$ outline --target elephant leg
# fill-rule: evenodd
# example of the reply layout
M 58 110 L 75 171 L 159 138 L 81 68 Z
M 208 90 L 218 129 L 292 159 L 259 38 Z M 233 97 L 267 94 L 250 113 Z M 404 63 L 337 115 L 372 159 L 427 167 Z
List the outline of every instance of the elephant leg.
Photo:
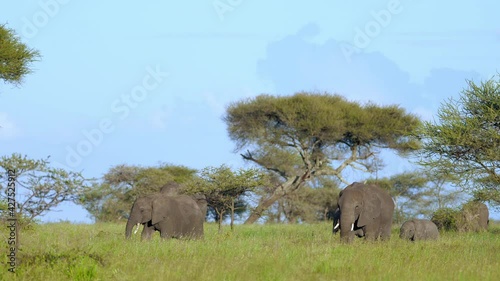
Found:
M 160 237 L 163 239 L 176 238 L 175 233 L 176 226 L 173 224 L 171 220 L 163 220 L 165 221 L 161 221 L 158 225 L 158 228 L 160 232 Z
M 382 241 L 386 241 L 389 240 L 391 235 L 390 230 L 388 234 L 387 231 L 384 231 L 380 234 L 380 238 Z
M 374 225 L 367 225 L 363 227 L 365 236 L 365 239 L 369 241 L 373 241 L 377 239 L 378 239 L 379 233 L 379 228 Z
M 376 232 L 371 231 L 367 231 L 365 234 L 365 239 L 368 241 L 374 241 L 377 239 L 377 235 Z
M 141 240 L 150 240 L 155 230 L 155 227 L 150 224 L 152 223 L 149 222 L 145 224 L 143 230 L 141 234 Z
M 381 240 L 384 241 L 389 240 L 391 235 L 391 225 L 389 224 L 390 225 L 385 225 L 381 226 L 380 237 Z
M 160 237 L 163 239 L 178 238 L 174 236 L 173 237 L 172 233 L 165 228 L 162 228 L 160 231 Z

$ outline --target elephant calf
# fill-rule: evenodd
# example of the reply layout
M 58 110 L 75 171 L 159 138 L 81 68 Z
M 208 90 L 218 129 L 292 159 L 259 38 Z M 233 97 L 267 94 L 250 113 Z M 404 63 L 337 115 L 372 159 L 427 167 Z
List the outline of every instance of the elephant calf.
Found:
M 408 221 L 407 221 L 401 226 L 400 231 L 400 238 L 409 240 L 413 241 L 422 240 L 435 240 L 439 238 L 439 232 L 437 226 L 433 222 L 429 220 L 417 219 L 413 219 Z

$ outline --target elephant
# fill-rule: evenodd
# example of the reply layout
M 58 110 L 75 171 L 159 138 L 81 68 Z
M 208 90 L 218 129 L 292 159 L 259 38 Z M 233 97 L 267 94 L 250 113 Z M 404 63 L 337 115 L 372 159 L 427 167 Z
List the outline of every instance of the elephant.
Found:
M 342 242 L 351 243 L 355 235 L 363 234 L 366 240 L 374 241 L 378 239 L 385 240 L 390 239 L 392 222 L 395 205 L 393 200 L 387 191 L 374 184 L 367 184 L 354 182 L 340 192 L 337 205 L 340 212 L 339 220 L 340 236 Z
M 436 224 L 429 220 L 421 219 L 413 219 L 407 221 L 403 223 L 400 229 L 400 238 L 412 241 L 425 240 L 437 240 L 439 237 L 439 232 Z
M 459 226 L 459 231 L 474 231 L 476 232 L 487 231 L 489 223 L 489 211 L 486 205 L 479 201 L 471 201 L 463 205 L 460 215 L 461 215 L 460 220 L 461 222 Z
M 336 208 L 333 214 L 333 234 L 336 235 L 340 229 L 340 209 L 338 208 Z M 364 237 L 364 233 L 362 228 L 360 228 L 355 231 L 355 235 L 358 237 Z
M 144 224 L 144 228 L 141 235 L 141 240 L 149 240 L 154 231 L 159 231 L 162 238 L 192 238 L 194 239 L 203 238 L 204 234 L 203 226 L 204 220 L 203 214 L 195 200 L 189 196 L 185 195 L 174 195 L 154 194 L 139 198 L 133 204 L 126 227 L 125 238 L 130 238 L 134 225 Z

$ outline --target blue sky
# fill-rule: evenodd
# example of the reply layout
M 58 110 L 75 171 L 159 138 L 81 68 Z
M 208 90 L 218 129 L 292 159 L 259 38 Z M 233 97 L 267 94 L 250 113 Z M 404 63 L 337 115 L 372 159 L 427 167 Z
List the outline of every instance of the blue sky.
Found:
M 244 165 L 238 154 L 233 153 L 234 145 L 228 138 L 221 117 L 228 103 L 263 93 L 286 95 L 302 90 L 338 93 L 352 100 L 373 101 L 379 104 L 398 104 L 426 120 L 432 119 L 442 101 L 457 96 L 466 85 L 465 79 L 485 80 L 500 72 L 500 25 L 498 1 L 385 1 L 319 1 L 299 3 L 284 1 L 207 0 L 186 3 L 181 1 L 101 1 L 41 0 L 37 1 L 11 1 L 1 4 L 0 21 L 16 31 L 24 42 L 41 52 L 43 60 L 33 65 L 35 72 L 27 77 L 20 88 L 0 83 L 0 139 L 3 156 L 18 152 L 34 158 L 50 158 L 55 165 L 81 171 L 88 177 L 100 177 L 112 166 L 124 163 L 147 166 L 164 162 L 196 168 L 226 164 L 236 167 Z M 72 204 L 65 204 L 44 217 L 44 221 L 69 220 L 75 222 L 91 222 L 84 209 Z M 389 164 L 382 172 L 388 175 L 403 171 L 405 166 Z M 368 175 L 352 175 L 361 178 Z

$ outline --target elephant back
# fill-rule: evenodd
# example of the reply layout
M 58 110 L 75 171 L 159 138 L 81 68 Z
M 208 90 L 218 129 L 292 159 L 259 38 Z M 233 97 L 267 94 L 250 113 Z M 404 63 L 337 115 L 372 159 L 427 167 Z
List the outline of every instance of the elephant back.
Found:
M 181 189 L 181 185 L 176 182 L 172 181 L 170 181 L 161 187 L 160 192 L 161 194 L 166 195 L 177 195 L 179 194 Z

